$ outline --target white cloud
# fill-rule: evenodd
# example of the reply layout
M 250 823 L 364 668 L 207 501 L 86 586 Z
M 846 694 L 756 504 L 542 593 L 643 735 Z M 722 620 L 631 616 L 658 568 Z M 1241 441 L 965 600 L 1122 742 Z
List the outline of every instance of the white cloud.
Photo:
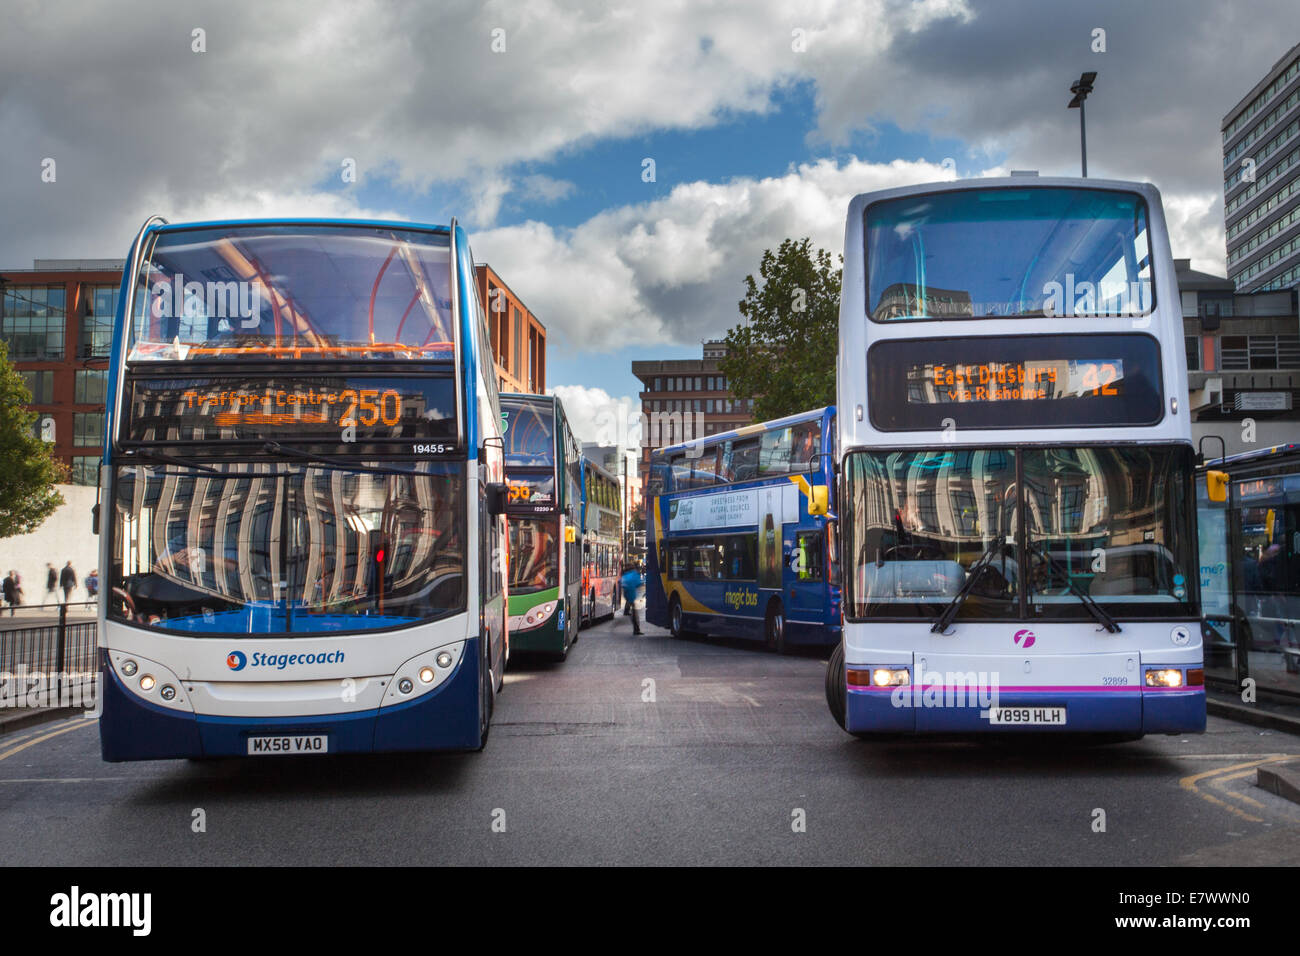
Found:
M 952 178 L 944 167 L 924 161 L 897 160 L 880 165 L 853 159 L 840 164 L 827 160 L 796 166 L 780 177 L 735 179 L 725 183 L 692 182 L 676 186 L 667 197 L 602 212 L 571 230 L 557 230 L 539 221 L 484 231 L 474 235 L 475 250 L 505 275 L 547 327 L 553 347 L 599 351 L 636 343 L 688 343 L 721 333 L 737 322 L 744 275 L 756 272 L 763 251 L 790 237 L 810 236 L 815 244 L 838 255 L 843 242 L 844 222 L 850 198 L 863 191 Z
M 1226 275 L 1225 251 L 1226 247 L 1222 194 L 1216 193 L 1195 193 L 1179 195 L 1164 195 L 1162 199 L 1173 255 L 1179 258 L 1190 258 L 1192 269 L 1218 275 Z
M 558 397 L 562 403 L 567 417 L 574 432 L 582 442 L 593 442 L 604 445 L 617 445 L 635 454 L 639 452 L 640 428 L 640 406 L 638 400 L 631 396 L 613 397 L 603 389 L 574 385 L 560 385 L 548 389 L 547 393 Z

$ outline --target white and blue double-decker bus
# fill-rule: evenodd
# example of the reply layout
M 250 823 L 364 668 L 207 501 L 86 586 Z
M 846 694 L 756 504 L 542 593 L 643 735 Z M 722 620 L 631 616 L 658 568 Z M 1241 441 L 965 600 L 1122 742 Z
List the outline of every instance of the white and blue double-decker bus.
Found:
M 830 501 L 835 441 L 835 408 L 828 407 L 653 451 L 646 499 L 647 521 L 646 618 L 651 623 L 669 628 L 675 638 L 692 632 L 763 640 L 773 650 L 785 652 L 795 645 L 826 645 L 839 641 L 841 615 L 835 525 L 825 517 Z
M 479 748 L 485 741 L 506 661 L 504 484 L 499 397 L 467 241 L 461 228 L 367 221 L 234 221 L 170 224 L 154 217 L 138 234 L 126 265 L 114 344 L 98 519 L 105 584 L 99 616 L 103 697 L 101 740 L 105 760 Z
M 1159 194 L 1149 183 L 1016 176 L 899 188 L 858 196 L 850 204 L 846 231 L 838 367 L 840 529 L 845 592 L 843 641 L 831 658 L 826 687 L 830 711 L 854 734 L 1006 732 L 1082 733 L 1119 737 L 1203 731 L 1205 716 L 1192 449 L 1180 301 Z

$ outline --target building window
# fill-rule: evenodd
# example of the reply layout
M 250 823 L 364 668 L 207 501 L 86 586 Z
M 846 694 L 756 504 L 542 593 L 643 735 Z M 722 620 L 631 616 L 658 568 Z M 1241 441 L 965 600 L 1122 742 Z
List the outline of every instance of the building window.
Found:
M 61 360 L 64 356 L 64 340 L 66 323 L 65 290 L 61 285 L 48 286 L 5 286 L 0 311 L 0 337 L 7 343 L 10 360 Z
M 694 380 L 694 384 L 695 390 L 703 390 L 702 381 L 701 377 L 697 376 Z
M 662 380 L 660 377 L 656 376 L 653 380 L 653 391 L 657 392 L 662 390 L 661 388 Z
M 110 355 L 114 323 L 120 290 L 117 286 L 100 285 L 87 287 L 87 310 L 80 327 L 77 355 L 83 358 L 104 358 Z
M 1291 369 L 1300 368 L 1300 335 L 1282 335 L 1223 336 L 1219 341 L 1220 353 L 1220 368 L 1225 371 Z
M 676 387 L 678 391 L 684 391 L 683 379 L 680 377 L 676 377 Z
M 97 447 L 101 445 L 103 431 L 104 415 L 101 411 L 93 413 L 73 413 L 73 447 Z
M 19 373 L 32 396 L 30 404 L 53 404 L 53 371 L 46 370 L 44 371 L 20 371 Z
M 706 399 L 706 412 L 712 414 L 714 411 L 714 399 Z
M 81 404 L 102 404 L 106 403 L 107 370 L 93 370 L 77 370 L 75 379 L 74 402 Z
M 93 486 L 97 484 L 98 474 L 98 468 L 100 461 L 99 456 L 73 456 L 72 463 L 71 482 L 75 485 Z
M 1194 336 L 1185 336 L 1185 342 L 1187 369 L 1190 371 L 1198 371 L 1200 368 L 1200 341 L 1198 337 Z
M 693 390 L 692 383 L 692 378 L 688 376 L 685 380 L 685 384 L 686 390 Z

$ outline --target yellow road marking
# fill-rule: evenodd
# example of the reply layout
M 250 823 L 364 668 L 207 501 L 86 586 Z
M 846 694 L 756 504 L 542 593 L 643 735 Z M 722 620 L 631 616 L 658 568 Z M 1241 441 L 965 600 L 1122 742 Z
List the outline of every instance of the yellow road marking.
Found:
M 77 717 L 72 725 L 45 734 L 29 740 L 0 754 L 0 762 L 36 744 L 79 728 L 92 725 L 96 722 Z
M 1236 771 L 1243 771 L 1239 776 L 1247 775 L 1264 764 L 1294 759 L 1294 755 L 1277 755 L 1203 772 L 1182 778 L 1179 783 L 1182 788 L 1200 796 L 1209 802 L 1224 809 L 1241 818 L 1250 822 L 1263 823 L 1263 819 L 1248 813 L 1198 788 L 1198 783 L 1209 780 L 1213 783 L 1213 778 L 1226 777 Z

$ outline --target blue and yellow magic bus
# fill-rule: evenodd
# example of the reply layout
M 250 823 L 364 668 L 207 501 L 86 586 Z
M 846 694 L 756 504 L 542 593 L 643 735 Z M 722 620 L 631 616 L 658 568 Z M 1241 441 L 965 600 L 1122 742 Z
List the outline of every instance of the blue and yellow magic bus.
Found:
M 832 654 L 825 687 L 832 716 L 850 733 L 1075 733 L 1119 737 L 1203 731 L 1206 720 L 1191 427 L 1180 299 L 1159 193 L 1147 183 L 1021 176 L 928 184 L 864 194 L 852 199 L 847 217 L 837 371 L 839 511 L 845 590 L 843 641 Z
M 105 581 L 99 613 L 103 700 L 100 733 L 105 760 L 481 748 L 506 664 L 504 483 L 499 398 L 470 249 L 460 227 L 370 221 L 290 220 L 171 224 L 154 217 L 140 231 L 127 259 L 113 344 L 104 459 L 97 519 Z
M 647 497 L 646 620 L 669 629 L 676 638 L 692 632 L 757 639 L 783 654 L 795 644 L 828 645 L 840 641 L 840 591 L 834 523 L 824 517 L 828 508 L 832 513 L 835 407 L 828 407 L 653 451 Z M 809 499 L 820 499 L 822 516 L 809 514 Z
M 509 632 L 512 652 L 528 652 L 563 660 L 579 635 L 582 595 L 581 524 L 582 482 L 580 445 L 570 426 L 561 401 L 553 396 L 506 393 L 501 399 L 505 430 L 505 465 L 508 490 L 508 520 Z

